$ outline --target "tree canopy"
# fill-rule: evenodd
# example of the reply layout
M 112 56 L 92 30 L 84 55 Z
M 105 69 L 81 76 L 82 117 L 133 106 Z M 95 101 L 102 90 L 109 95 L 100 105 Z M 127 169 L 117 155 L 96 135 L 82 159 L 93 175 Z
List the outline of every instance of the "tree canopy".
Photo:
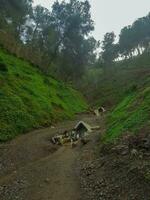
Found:
M 149 52 L 150 50 L 150 13 L 146 16 L 138 19 L 131 25 L 125 27 L 121 30 L 118 43 L 115 43 L 115 36 L 114 32 L 106 33 L 102 42 L 102 51 L 100 55 L 102 61 L 105 63 L 109 64 L 116 60 L 116 58 L 121 58 L 125 59 L 130 58 L 134 56 L 142 54 L 144 52 Z
M 32 7 L 32 0 L 23 0 L 19 1 L 15 0 L 0 0 L 4 6 L 0 8 L 1 12 L 0 16 L 1 20 L 0 26 L 2 30 L 7 30 L 7 35 L 3 36 L 4 38 L 13 37 L 14 43 L 15 44 L 9 43 L 5 40 L 5 46 L 14 52 L 20 56 L 25 57 L 29 60 L 38 65 L 47 73 L 50 71 L 55 73 L 65 80 L 75 78 L 80 78 L 84 72 L 85 67 L 93 62 L 95 58 L 95 50 L 97 46 L 97 42 L 94 38 L 88 35 L 94 30 L 94 24 L 91 18 L 90 8 L 91 8 L 89 1 L 87 0 L 82 1 L 78 0 L 63 1 L 61 2 L 55 1 L 52 7 L 51 11 L 39 5 L 35 7 Z M 18 48 L 18 44 L 15 43 L 18 42 L 21 47 Z

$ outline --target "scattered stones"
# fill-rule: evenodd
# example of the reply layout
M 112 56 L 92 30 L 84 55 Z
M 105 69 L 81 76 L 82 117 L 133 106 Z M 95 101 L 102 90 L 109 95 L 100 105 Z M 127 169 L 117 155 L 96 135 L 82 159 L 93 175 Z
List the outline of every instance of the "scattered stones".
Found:
M 15 180 L 15 181 L 7 185 L 4 185 L 0 186 L 0 198 L 1 200 L 5 199 L 10 200 L 22 200 L 24 195 L 25 189 L 27 186 L 28 185 L 26 181 L 24 180 Z
M 126 145 L 118 145 L 112 148 L 112 152 L 122 155 L 127 155 L 129 152 L 129 147 Z
M 148 181 L 150 180 L 149 171 L 149 166 L 145 163 L 150 161 L 143 157 L 149 158 L 150 154 L 147 150 L 147 152 L 134 148 L 130 149 L 128 143 L 125 144 L 121 143 L 122 144 L 115 145 L 109 150 L 108 155 L 106 150 L 107 148 L 103 147 L 101 152 L 97 156 L 97 154 L 91 159 L 87 161 L 85 156 L 82 155 L 80 170 L 80 175 L 81 187 L 84 193 L 85 200 L 119 200 L 123 199 L 138 200 L 142 200 L 149 199 L 150 192 L 149 187 Z M 145 159 L 146 162 L 141 161 Z M 147 179 L 143 178 L 147 176 Z M 134 161 L 136 157 L 136 162 Z

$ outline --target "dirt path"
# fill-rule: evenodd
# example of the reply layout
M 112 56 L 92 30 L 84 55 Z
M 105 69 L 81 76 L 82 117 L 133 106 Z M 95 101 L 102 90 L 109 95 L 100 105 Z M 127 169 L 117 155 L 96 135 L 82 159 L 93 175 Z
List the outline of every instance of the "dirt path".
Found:
M 136 156 L 132 157 L 130 151 L 124 153 L 124 149 L 118 151 L 117 149 L 124 146 L 119 144 L 109 145 L 100 143 L 100 136 L 105 128 L 104 123 L 100 119 L 87 115 L 80 115 L 76 120 L 60 123 L 54 128 L 48 128 L 35 131 L 25 135 L 23 135 L 8 143 L 0 145 L 0 200 L 150 200 L 150 150 L 142 151 L 139 149 Z M 55 146 L 50 143 L 50 138 L 55 134 L 71 128 L 81 119 L 94 126 L 96 125 L 100 125 L 101 129 L 90 134 L 90 142 L 84 146 L 80 144 L 75 148 L 68 146 L 59 147 Z
M 76 200 L 83 199 L 81 193 L 80 189 L 79 176 L 79 172 L 77 168 L 77 162 L 81 152 L 84 149 L 80 146 L 73 149 L 69 146 L 65 146 L 57 148 L 50 143 L 50 137 L 56 133 L 73 127 L 80 119 L 84 120 L 88 123 L 95 125 L 99 124 L 99 120 L 92 116 L 85 116 L 81 115 L 77 120 L 61 123 L 57 125 L 57 128 L 49 128 L 41 130 L 35 131 L 31 133 L 21 136 L 9 143 L 0 145 L 0 200 L 67 200 Z

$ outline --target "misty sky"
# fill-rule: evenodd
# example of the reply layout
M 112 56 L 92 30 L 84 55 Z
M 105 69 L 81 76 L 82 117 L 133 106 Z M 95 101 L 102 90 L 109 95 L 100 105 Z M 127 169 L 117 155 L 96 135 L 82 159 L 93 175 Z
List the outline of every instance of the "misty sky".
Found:
M 92 13 L 92 17 L 95 23 L 95 30 L 93 33 L 94 37 L 98 40 L 102 40 L 103 39 L 103 35 L 107 32 L 113 31 L 118 35 L 120 31 L 124 26 L 132 24 L 133 21 L 140 17 L 142 17 L 146 15 L 150 12 L 150 0 L 90 0 L 91 5 L 92 7 L 91 11 Z M 54 1 L 55 0 L 34 0 L 34 5 L 39 4 L 43 5 L 45 7 L 50 8 Z

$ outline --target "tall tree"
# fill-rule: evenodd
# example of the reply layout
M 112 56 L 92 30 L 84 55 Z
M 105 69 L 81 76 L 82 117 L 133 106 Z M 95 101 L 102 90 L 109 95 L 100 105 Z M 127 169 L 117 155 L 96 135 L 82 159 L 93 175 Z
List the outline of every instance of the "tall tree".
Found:
M 93 22 L 91 18 L 90 9 L 90 5 L 88 1 L 86 0 L 82 1 L 82 2 L 78 0 L 71 0 L 68 2 L 64 1 L 60 3 L 56 1 L 53 6 L 52 13 L 53 26 L 56 32 L 58 33 L 59 39 L 56 46 L 57 50 L 56 52 L 61 54 L 62 65 L 60 70 L 61 72 L 68 71 L 67 75 L 68 74 L 72 75 L 74 77 L 79 77 L 82 75 L 85 66 L 88 61 L 88 53 L 92 51 L 90 48 L 88 52 L 87 51 L 85 47 L 86 47 L 86 43 L 88 43 L 89 42 L 88 37 L 89 33 L 94 29 Z
M 115 32 L 109 32 L 111 33 L 106 33 L 104 36 L 104 40 L 102 42 L 102 50 L 103 50 L 101 55 L 104 62 L 104 63 L 109 64 L 111 64 L 117 56 L 118 51 L 117 47 L 118 47 L 115 43 L 114 45 L 115 40 L 115 36 L 116 37 L 114 33 Z
M 0 0 L 0 13 L 1 19 L 2 17 L 4 22 L 5 20 L 5 24 L 9 24 L 9 26 L 11 26 L 12 33 L 14 33 L 14 35 L 16 38 L 16 39 L 20 37 L 20 35 L 22 32 L 23 26 L 27 18 L 32 11 L 32 0 Z

